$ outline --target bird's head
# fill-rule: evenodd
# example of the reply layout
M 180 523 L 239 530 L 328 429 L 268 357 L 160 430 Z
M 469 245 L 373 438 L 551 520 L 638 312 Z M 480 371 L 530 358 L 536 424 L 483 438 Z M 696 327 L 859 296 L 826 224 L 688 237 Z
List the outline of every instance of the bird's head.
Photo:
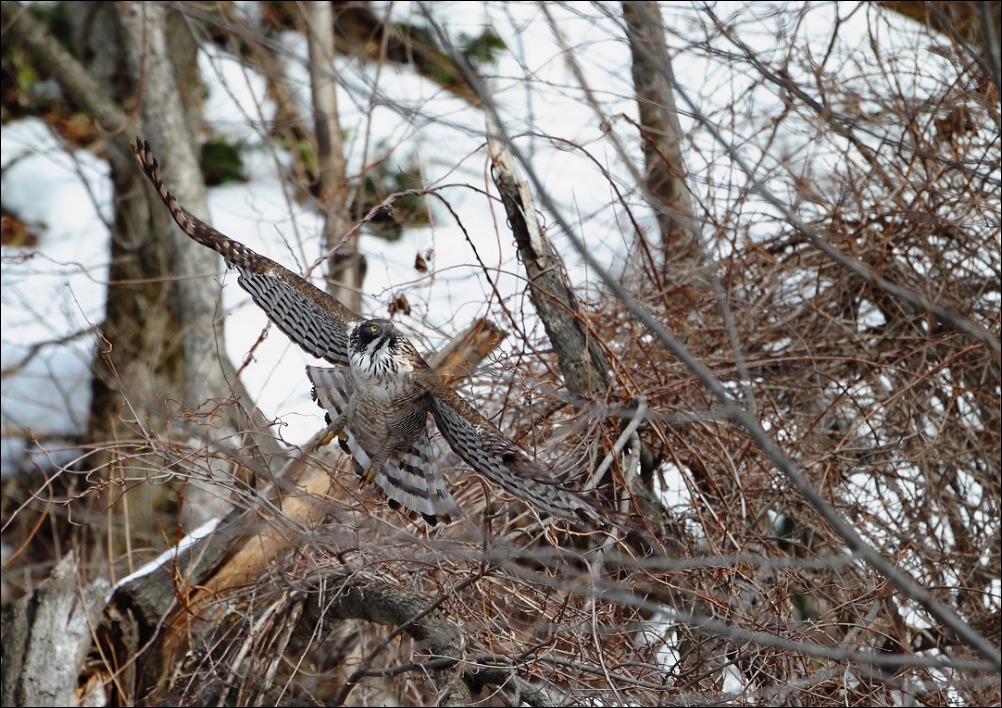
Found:
M 352 369 L 363 375 L 380 377 L 387 374 L 413 370 L 413 348 L 407 339 L 388 319 L 370 319 L 357 324 L 351 331 L 349 337 L 349 345 Z

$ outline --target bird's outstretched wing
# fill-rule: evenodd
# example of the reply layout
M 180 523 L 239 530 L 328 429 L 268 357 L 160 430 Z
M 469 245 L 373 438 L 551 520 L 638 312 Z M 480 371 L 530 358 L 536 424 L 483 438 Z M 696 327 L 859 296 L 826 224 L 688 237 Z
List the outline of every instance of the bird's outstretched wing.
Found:
M 433 415 L 439 430 L 456 454 L 478 473 L 491 482 L 501 487 L 516 498 L 533 506 L 541 515 L 564 520 L 574 524 L 598 528 L 606 525 L 609 521 L 594 505 L 576 491 L 566 488 L 553 478 L 552 473 L 538 463 L 488 421 L 430 369 L 425 369 L 415 378 L 430 395 Z
M 238 282 L 281 330 L 308 353 L 333 364 L 348 365 L 348 333 L 362 318 L 333 297 L 269 258 L 260 255 L 238 242 L 232 240 L 185 209 L 163 183 L 158 162 L 146 141 L 137 138 L 134 150 L 140 164 L 181 230 L 195 241 L 220 253 L 226 262 L 239 272 Z
M 434 460 L 433 450 L 426 430 L 422 430 L 407 450 L 384 463 L 379 470 L 374 471 L 374 480 L 386 495 L 392 508 L 403 507 L 409 511 L 420 513 L 427 523 L 434 525 L 439 521 L 450 522 L 458 507 L 447 487 L 444 479 Z M 348 369 L 338 368 L 307 366 L 307 374 L 313 385 L 313 398 L 333 416 L 338 417 L 344 413 L 355 393 Z M 342 448 L 352 456 L 355 470 L 359 475 L 369 467 L 375 454 L 376 442 L 358 438 L 349 421 L 342 431 L 337 431 Z

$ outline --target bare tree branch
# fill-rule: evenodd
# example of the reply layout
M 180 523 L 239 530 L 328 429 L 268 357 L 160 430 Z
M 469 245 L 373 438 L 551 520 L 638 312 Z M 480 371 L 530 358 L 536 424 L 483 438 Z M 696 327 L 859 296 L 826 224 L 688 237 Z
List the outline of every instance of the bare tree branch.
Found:
M 754 416 L 732 397 L 724 384 L 659 321 L 629 293 L 627 289 L 597 260 L 584 242 L 564 217 L 561 209 L 551 198 L 544 182 L 538 177 L 530 161 L 524 158 L 497 122 L 497 109 L 479 78 L 471 72 L 466 77 L 467 81 L 480 95 L 486 113 L 494 116 L 496 135 L 520 163 L 543 203 L 583 259 L 624 306 L 693 373 L 720 404 L 724 414 L 745 429 L 755 443 L 854 553 L 884 576 L 904 595 L 924 608 L 934 617 L 948 627 L 997 668 L 1002 669 L 1002 660 L 998 648 L 973 629 L 952 609 L 939 600 L 926 588 L 918 584 L 866 541 L 831 505 L 805 477 L 799 467 L 782 449 Z M 744 171 L 760 193 L 783 213 L 785 218 L 834 260 L 891 293 L 935 314 L 989 347 L 999 356 L 999 341 L 976 325 L 940 307 L 926 303 L 925 299 L 878 276 L 870 269 L 837 251 L 806 226 L 789 208 L 758 182 L 732 146 L 725 142 L 674 80 L 668 67 L 660 67 L 666 78 L 673 83 L 676 93 Z M 433 14 L 426 8 L 425 15 L 444 45 L 457 56 L 447 35 Z
M 488 148 L 491 156 L 492 173 L 506 211 L 529 281 L 532 300 L 557 354 L 566 385 L 571 392 L 582 394 L 601 394 L 607 388 L 607 364 L 598 344 L 587 330 L 577 300 L 568 283 L 563 263 L 545 237 L 538 223 L 531 193 L 516 170 L 495 114 L 487 113 Z M 464 61 L 457 54 L 456 61 Z

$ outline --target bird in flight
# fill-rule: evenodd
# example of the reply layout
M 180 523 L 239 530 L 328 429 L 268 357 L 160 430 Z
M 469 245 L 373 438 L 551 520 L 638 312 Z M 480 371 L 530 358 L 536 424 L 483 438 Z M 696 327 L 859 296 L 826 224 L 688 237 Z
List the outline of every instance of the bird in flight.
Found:
M 283 266 L 219 232 L 186 210 L 163 183 L 158 163 L 146 141 L 137 139 L 134 149 L 141 166 L 181 230 L 193 240 L 218 252 L 239 274 L 238 281 L 283 333 L 308 353 L 335 366 L 329 367 L 308 366 L 307 374 L 313 384 L 313 398 L 329 412 L 325 441 L 337 438 L 365 484 L 374 482 L 385 494 L 391 507 L 420 513 L 428 523 L 449 522 L 459 510 L 435 461 L 427 427 L 429 413 L 451 449 L 477 473 L 545 516 L 578 525 L 599 526 L 606 524 L 603 514 L 582 495 L 560 484 L 548 469 L 538 463 L 439 378 L 407 338 L 387 319 L 364 319 L 335 298 Z

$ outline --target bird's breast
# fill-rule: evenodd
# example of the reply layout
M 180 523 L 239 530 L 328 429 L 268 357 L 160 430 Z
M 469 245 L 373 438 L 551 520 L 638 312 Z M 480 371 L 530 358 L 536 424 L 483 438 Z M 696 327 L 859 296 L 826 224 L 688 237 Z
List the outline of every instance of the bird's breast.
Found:
M 374 353 L 367 351 L 355 351 L 350 355 L 350 368 L 355 378 L 362 384 L 377 387 L 385 388 L 389 391 L 389 395 L 394 395 L 400 388 L 409 386 L 413 375 L 413 365 L 406 357 L 398 356 L 386 351 L 378 351 Z
M 392 438 L 395 443 L 404 446 L 409 445 L 415 435 L 423 429 L 427 410 L 410 373 L 386 378 L 370 378 L 361 380 L 356 377 L 356 388 L 353 398 L 352 414 L 348 424 L 354 433 L 369 445 L 378 447 Z

